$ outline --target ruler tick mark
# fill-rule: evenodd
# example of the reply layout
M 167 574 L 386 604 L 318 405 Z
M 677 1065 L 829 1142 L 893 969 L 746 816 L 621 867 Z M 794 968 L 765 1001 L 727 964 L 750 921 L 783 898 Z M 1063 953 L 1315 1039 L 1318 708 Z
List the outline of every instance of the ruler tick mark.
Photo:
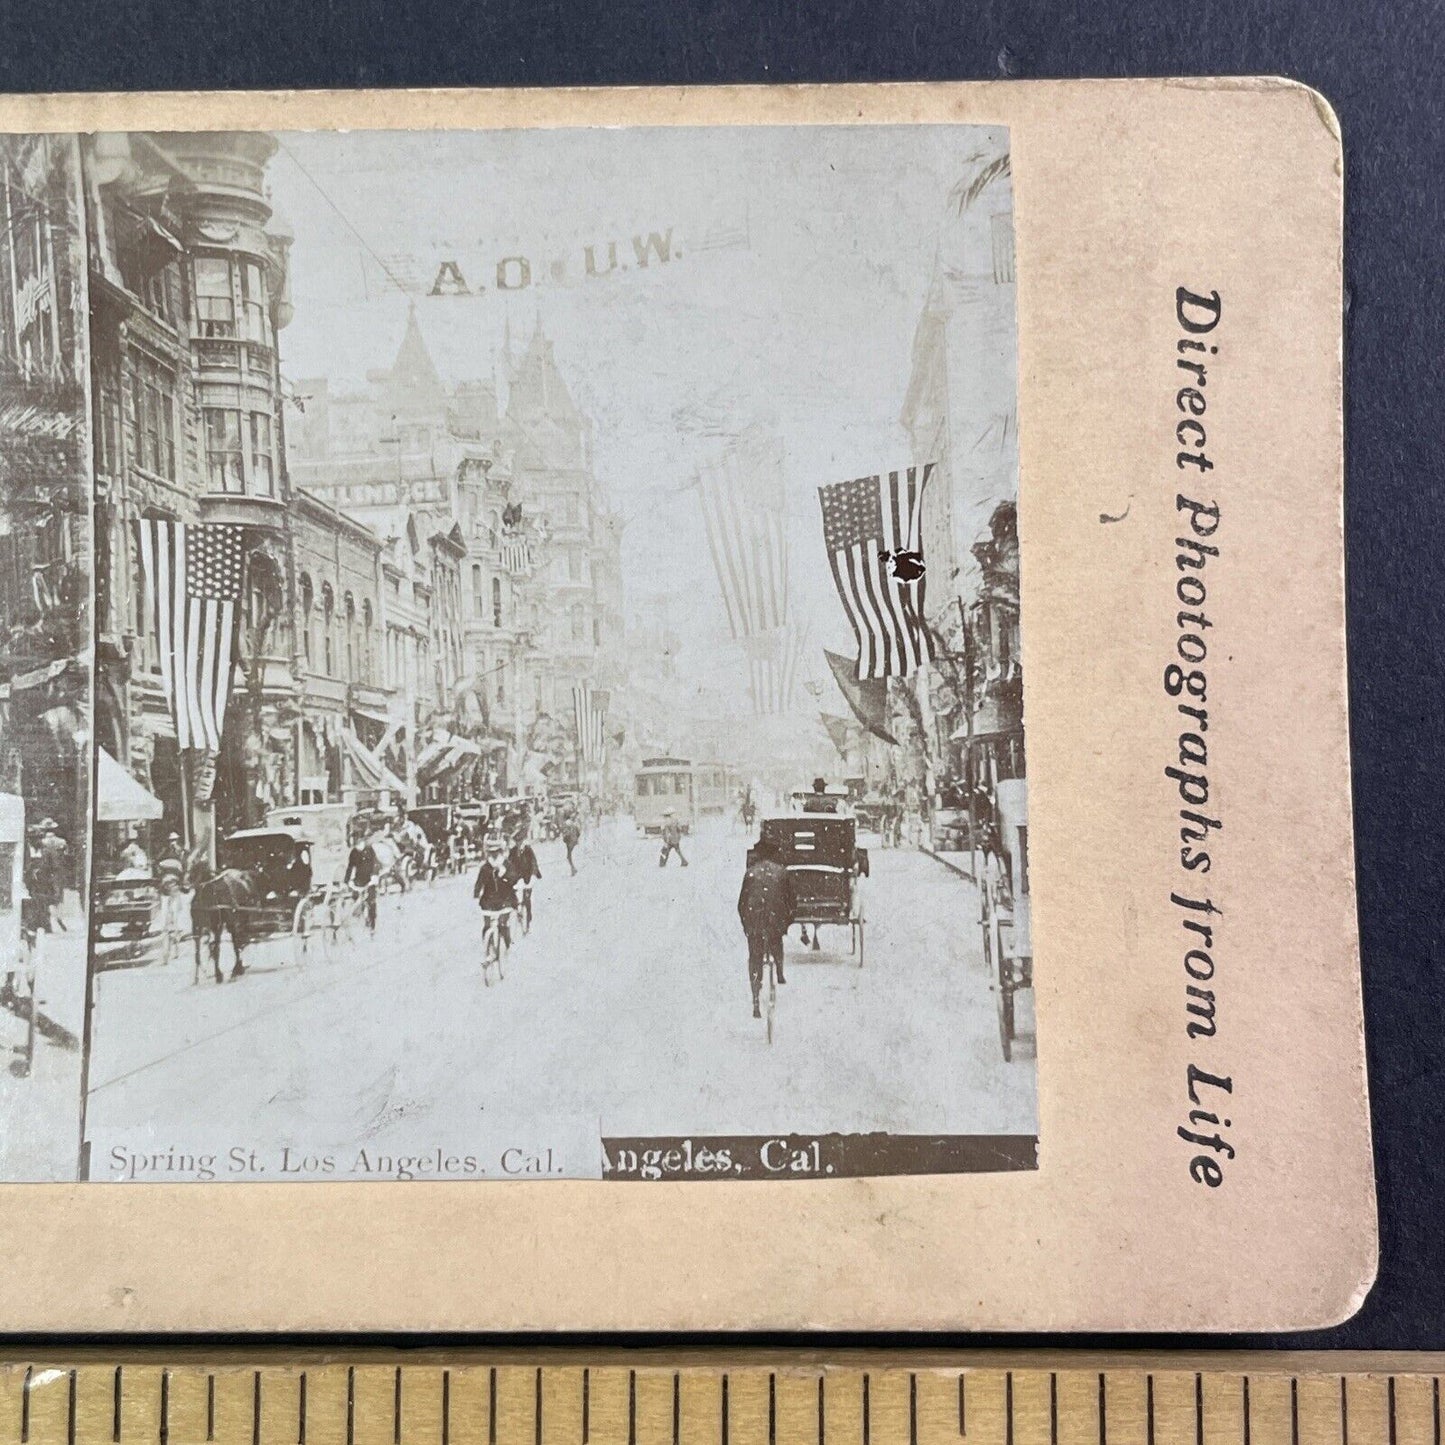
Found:
M 214 1374 L 207 1374 L 207 1443 L 215 1440 L 215 1381 Z M 114 1440 L 120 1441 L 119 1408 L 120 1373 L 117 1369 L 116 1426 Z
M 1098 1375 L 1098 1425 L 1099 1445 L 1107 1445 L 1106 1394 L 1106 1376 L 1101 1370 Z
M 444 1369 L 442 1377 L 442 1408 L 441 1431 L 441 1445 L 450 1445 L 450 1390 L 451 1378 L 449 1369 Z
M 159 1435 L 160 1445 L 168 1445 L 170 1431 L 169 1420 L 170 1370 L 163 1369 L 161 1374 L 160 1391 Z
M 355 1377 L 354 1367 L 348 1367 L 347 1374 L 346 1425 L 346 1439 L 347 1445 L 353 1445 L 354 1439 L 355 1413 Z
M 721 1401 L 720 1412 L 721 1420 L 720 1437 L 721 1445 L 729 1445 L 729 1376 L 724 1372 L 721 1383 Z
M 1050 1439 L 1051 1445 L 1058 1445 L 1058 1412 L 1057 1389 L 1057 1372 L 1050 1372 Z
M 1298 1391 L 1298 1377 L 1291 1377 L 1290 1409 L 1291 1413 L 1291 1439 L 1292 1445 L 1300 1445 Z
M 958 1391 L 958 1432 L 961 1436 L 966 1435 L 966 1393 L 965 1374 L 961 1372 L 958 1377 L 957 1387 Z
M 1441 1419 L 1440 1396 L 1440 1381 L 1438 1376 L 1433 1379 L 1432 1403 L 1433 1407 L 1433 1445 L 1441 1445 Z
M 1348 1445 L 1349 1437 L 1347 1380 L 1343 1374 L 1340 1378 L 1341 1428 L 1341 1437 L 1342 1445 Z
M 673 1445 L 680 1445 L 680 1372 L 675 1371 L 673 1375 L 672 1408 L 672 1435 Z
M 871 1425 L 871 1383 L 869 1374 L 865 1372 L 862 1381 L 862 1437 L 863 1445 L 870 1445 Z
M 1155 1445 L 1154 1385 L 1154 1378 L 1152 1373 L 1146 1376 L 1146 1445 Z
M 590 1429 L 590 1368 L 584 1368 L 582 1386 L 582 1437 L 583 1445 L 588 1445 Z
M 393 1445 L 401 1445 L 402 1392 L 403 1388 L 401 1367 L 396 1367 L 394 1375 L 393 1408 Z
M 307 1388 L 308 1390 L 307 1372 L 302 1370 L 299 1377 L 297 1441 L 299 1445 L 306 1445 Z
M 496 1445 L 497 1433 L 497 1374 L 496 1367 L 490 1367 L 489 1372 L 488 1438 L 490 1445 Z
M 261 1404 L 262 1382 L 261 1372 L 257 1369 L 253 1374 L 253 1402 L 252 1445 L 260 1445 L 261 1439 Z
M 917 1420 L 917 1378 L 915 1372 L 910 1372 L 909 1379 L 909 1445 L 918 1445 Z
M 770 1372 L 768 1382 L 768 1437 L 769 1445 L 776 1445 L 776 1377 L 774 1372 Z
M 543 1389 L 542 1368 L 538 1367 L 535 1374 L 534 1409 L 535 1418 L 534 1425 L 534 1439 L 535 1445 L 542 1445 L 543 1431 Z
M 117 1442 L 121 1441 L 122 1419 L 122 1366 L 117 1366 L 114 1372 L 113 1389 L 112 1441 Z M 208 1433 L 207 1440 L 213 1440 L 213 1434 Z
M 1397 1445 L 1396 1395 L 1395 1386 L 1395 1378 L 1392 1374 L 1387 1381 L 1388 1433 L 1389 1445 Z
M 27 1366 L 22 1384 L 21 1417 L 20 1439 L 23 1445 L 28 1445 L 30 1429 L 30 1397 L 32 1386 L 33 1366 Z
M 1005 1378 L 1005 1437 L 1006 1445 L 1013 1445 L 1014 1439 L 1014 1408 L 1013 1371 L 1007 1371 Z
M 1249 1375 L 1245 1374 L 1242 1379 L 1243 1445 L 1251 1445 L 1251 1435 L 1252 1429 L 1251 1418 L 1250 1385 Z
M 628 1395 L 628 1445 L 636 1445 L 637 1438 L 636 1427 L 636 1370 L 629 1370 Z
M 1202 1376 L 1202 1372 L 1196 1372 L 1195 1383 L 1195 1435 L 1196 1445 L 1204 1445 L 1204 1410 Z M 1293 1445 L 1298 1445 L 1297 1435 Z
M 825 1420 L 826 1416 L 825 1395 L 825 1375 L 820 1374 L 818 1381 L 817 1423 L 818 1427 L 818 1445 L 825 1445 Z
M 77 1389 L 77 1371 L 73 1368 L 69 1371 L 68 1386 L 68 1408 L 67 1445 L 76 1445 Z

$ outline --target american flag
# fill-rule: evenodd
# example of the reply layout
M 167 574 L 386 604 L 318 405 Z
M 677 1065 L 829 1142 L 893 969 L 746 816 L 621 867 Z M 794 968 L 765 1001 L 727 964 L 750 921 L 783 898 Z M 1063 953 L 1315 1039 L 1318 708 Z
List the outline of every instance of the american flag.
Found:
M 929 465 L 888 474 L 886 483 L 877 475 L 819 487 L 825 543 L 839 595 L 858 642 L 857 676 L 860 680 L 906 675 L 932 660 L 931 640 L 923 622 L 925 578 L 920 568 L 910 569 L 898 563 L 896 554 L 903 550 L 921 556 L 922 495 L 934 467 Z M 908 581 L 909 570 L 916 570 L 917 576 Z
M 749 638 L 784 627 L 788 619 L 789 554 L 784 505 L 782 444 L 764 433 L 750 433 L 734 440 L 717 462 L 700 472 L 697 481 L 711 556 L 721 589 L 733 639 Z
M 146 518 L 138 523 L 142 564 L 155 621 L 163 686 L 174 718 L 178 748 L 219 749 L 235 669 L 244 568 L 243 534 L 239 526 L 224 524 L 187 524 Z
M 589 765 L 599 764 L 602 760 L 605 746 L 605 734 L 606 716 L 610 699 L 607 692 L 594 690 L 587 681 L 574 684 L 574 709 L 579 753 L 583 763 Z
M 532 565 L 530 542 L 523 538 L 503 539 L 500 549 L 502 565 L 508 573 L 515 576 L 527 573 Z

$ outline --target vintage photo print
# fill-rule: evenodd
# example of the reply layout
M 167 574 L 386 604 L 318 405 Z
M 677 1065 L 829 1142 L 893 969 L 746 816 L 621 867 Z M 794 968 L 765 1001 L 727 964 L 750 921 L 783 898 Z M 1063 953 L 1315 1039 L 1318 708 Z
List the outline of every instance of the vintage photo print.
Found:
M 3 1019 L 47 1066 L 3 1082 L 6 1179 L 57 1177 L 24 1121 L 44 1121 L 73 1175 L 96 1181 L 591 1179 L 717 1181 L 1033 1170 L 1038 1142 L 1019 572 L 1016 283 L 1009 133 L 1003 126 L 936 125 L 339 133 L 126 133 L 12 142 L 6 206 L 48 207 L 44 246 L 11 215 L 4 352 L 18 379 L 5 412 L 8 743 L 17 892 L 52 876 L 50 947 L 85 1020 L 39 1012 L 20 942 Z M 94 503 L 95 718 L 89 722 L 85 506 Z M 75 889 L 92 755 L 97 789 L 87 918 Z
M 0 135 L 0 564 L 0 1179 L 72 1181 L 77 1172 L 86 981 L 86 887 L 92 768 L 91 506 L 85 251 L 79 145 L 71 136 Z

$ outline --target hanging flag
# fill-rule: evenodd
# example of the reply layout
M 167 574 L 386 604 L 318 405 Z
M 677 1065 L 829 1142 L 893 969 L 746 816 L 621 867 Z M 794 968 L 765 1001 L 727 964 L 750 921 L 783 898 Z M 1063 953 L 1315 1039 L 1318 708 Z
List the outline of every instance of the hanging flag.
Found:
M 510 575 L 524 575 L 530 571 L 532 563 L 530 543 L 527 539 L 518 537 L 503 538 L 500 549 L 502 565 Z
M 219 750 L 237 660 L 244 559 L 242 527 L 226 524 L 187 524 L 146 518 L 138 522 L 142 566 L 156 628 L 163 687 L 174 720 L 178 747 Z
M 904 676 L 932 660 L 932 642 L 923 621 L 925 580 L 921 536 L 923 491 L 934 468 L 932 462 L 921 468 L 889 473 L 886 483 L 877 475 L 819 487 L 825 543 L 837 590 L 857 640 L 856 678 L 860 680 Z
M 610 698 L 608 693 L 594 690 L 586 680 L 574 684 L 574 712 L 579 756 L 584 764 L 595 765 L 602 761 L 606 736 L 605 730 L 607 710 Z
M 835 749 L 843 760 L 847 762 L 852 730 L 852 725 L 844 718 L 829 714 L 823 713 L 819 715 Z
M 887 729 L 888 714 L 887 681 L 883 678 L 858 680 L 854 665 L 847 658 L 825 649 L 825 657 L 842 693 L 859 722 L 869 731 L 887 743 L 897 746 L 897 740 Z
M 788 620 L 788 553 L 781 442 L 766 432 L 753 431 L 733 440 L 717 461 L 698 471 L 697 483 L 710 552 L 721 590 L 731 633 L 738 640 L 783 628 Z

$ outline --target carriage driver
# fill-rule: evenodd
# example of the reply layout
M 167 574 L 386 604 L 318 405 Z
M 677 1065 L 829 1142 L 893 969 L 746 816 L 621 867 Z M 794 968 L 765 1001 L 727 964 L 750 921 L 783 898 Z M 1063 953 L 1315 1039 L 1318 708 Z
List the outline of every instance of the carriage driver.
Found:
M 785 983 L 783 968 L 783 940 L 796 912 L 796 897 L 792 881 L 770 841 L 760 840 L 750 851 L 749 860 L 738 901 L 738 911 L 748 943 L 748 968 L 754 1018 L 760 1017 L 760 994 L 765 963 L 770 957 L 774 963 L 777 983 Z

